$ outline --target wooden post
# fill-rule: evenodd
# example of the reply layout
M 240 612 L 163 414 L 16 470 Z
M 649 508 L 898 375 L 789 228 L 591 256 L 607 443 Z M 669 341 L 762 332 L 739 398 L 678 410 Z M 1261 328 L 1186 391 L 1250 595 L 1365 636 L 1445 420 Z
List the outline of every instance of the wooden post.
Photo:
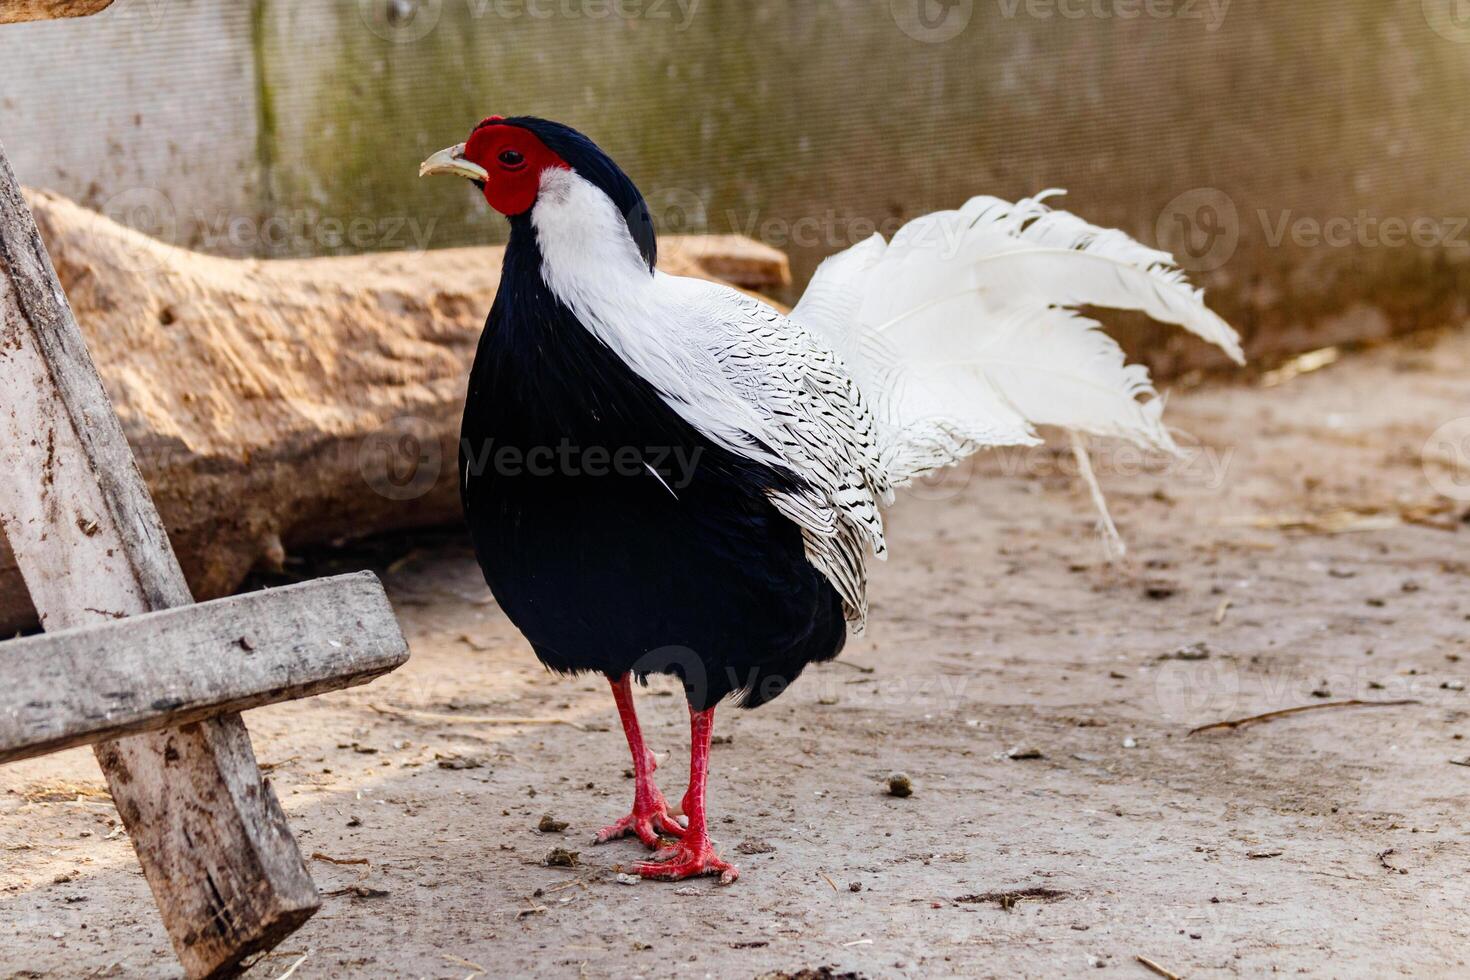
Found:
M 86 16 L 99 12 L 112 4 L 114 0 L 0 0 L 0 24 Z
M 191 603 L 192 598 L 2 147 L 0 149 L 0 454 L 0 517 L 36 607 L 47 629 L 78 627 Z M 272 946 L 313 914 L 321 902 L 273 791 L 262 780 L 244 725 L 236 714 L 100 745 L 95 750 L 179 957 L 191 978 L 235 973 L 244 957 Z

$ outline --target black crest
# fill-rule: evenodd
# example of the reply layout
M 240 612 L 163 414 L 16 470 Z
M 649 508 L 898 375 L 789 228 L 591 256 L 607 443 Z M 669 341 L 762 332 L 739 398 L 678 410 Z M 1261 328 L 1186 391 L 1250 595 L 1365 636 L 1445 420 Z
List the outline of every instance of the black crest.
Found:
M 534 134 L 549 148 L 569 164 L 582 177 L 607 194 L 624 218 L 632 237 L 651 271 L 656 264 L 657 246 L 654 225 L 644 197 L 626 173 L 586 135 L 566 125 L 531 116 L 519 116 L 498 120 L 499 124 L 520 127 Z

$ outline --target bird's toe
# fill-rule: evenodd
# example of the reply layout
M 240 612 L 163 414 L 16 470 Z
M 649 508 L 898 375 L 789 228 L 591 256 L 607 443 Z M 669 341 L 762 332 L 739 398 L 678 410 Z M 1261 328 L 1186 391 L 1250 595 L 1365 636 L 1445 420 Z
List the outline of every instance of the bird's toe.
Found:
M 684 829 L 661 805 L 643 808 L 635 807 L 634 811 L 615 823 L 600 830 L 593 839 L 593 845 L 600 845 L 629 836 L 635 836 L 647 847 L 654 850 L 664 844 L 663 837 L 680 838 L 684 833 Z
M 708 841 L 692 844 L 686 841 L 677 845 L 666 848 L 654 854 L 649 861 L 641 862 L 633 866 L 632 871 L 641 877 L 658 880 L 677 881 L 700 876 L 718 875 L 722 884 L 730 884 L 739 878 L 739 870 L 733 865 L 721 859 Z

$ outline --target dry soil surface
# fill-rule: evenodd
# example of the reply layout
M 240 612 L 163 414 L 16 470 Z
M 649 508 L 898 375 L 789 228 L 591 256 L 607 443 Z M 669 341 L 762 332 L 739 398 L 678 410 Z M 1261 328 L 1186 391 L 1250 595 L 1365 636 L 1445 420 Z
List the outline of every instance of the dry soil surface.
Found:
M 1470 767 L 1470 639 L 1470 483 L 1447 456 L 1425 465 L 1422 450 L 1439 425 L 1470 413 L 1470 337 L 1460 334 L 1353 355 L 1314 373 L 1175 391 L 1171 418 L 1197 448 L 1175 466 L 1102 451 L 1095 460 L 1132 553 L 1119 565 L 1104 561 L 1086 496 L 1063 455 L 999 454 L 906 496 L 890 514 L 892 559 L 874 573 L 872 627 L 839 663 L 813 670 L 775 704 L 756 712 L 722 711 L 711 786 L 717 841 L 744 871 L 737 885 L 619 883 L 617 867 L 643 856 L 633 841 L 589 847 L 594 829 L 624 813 L 632 795 L 626 750 L 603 682 L 549 676 L 491 602 L 458 535 L 437 535 L 298 565 L 301 576 L 372 563 L 382 569 L 415 653 L 409 666 L 367 688 L 249 714 L 254 741 L 325 894 L 323 911 L 250 974 L 255 977 L 465 976 L 752 976 L 827 967 L 867 977 L 1149 975 L 1139 956 L 1181 976 L 1464 976 L 1470 939 Z M 0 771 L 0 977 L 167 977 L 178 971 L 89 753 L 74 751 Z M 660 782 L 676 799 L 685 767 L 686 711 L 670 684 L 656 684 L 638 699 L 653 747 L 671 755 Z M 1194 726 L 1300 706 L 1324 709 L 1190 736 Z M 545 866 L 554 847 L 581 853 L 574 868 Z M 887 794 L 894 771 L 911 777 L 911 797 Z M 1415 702 L 1379 707 L 1328 707 L 1348 699 Z M 561 833 L 537 830 L 545 814 L 568 825 Z

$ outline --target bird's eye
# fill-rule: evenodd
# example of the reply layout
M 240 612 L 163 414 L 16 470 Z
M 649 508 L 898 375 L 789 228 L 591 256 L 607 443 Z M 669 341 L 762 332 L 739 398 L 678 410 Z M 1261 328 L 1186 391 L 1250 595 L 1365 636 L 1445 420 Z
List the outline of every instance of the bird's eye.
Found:
M 517 167 L 524 163 L 524 158 L 523 154 L 515 150 L 505 150 L 499 154 L 498 159 L 502 164 L 508 167 Z

